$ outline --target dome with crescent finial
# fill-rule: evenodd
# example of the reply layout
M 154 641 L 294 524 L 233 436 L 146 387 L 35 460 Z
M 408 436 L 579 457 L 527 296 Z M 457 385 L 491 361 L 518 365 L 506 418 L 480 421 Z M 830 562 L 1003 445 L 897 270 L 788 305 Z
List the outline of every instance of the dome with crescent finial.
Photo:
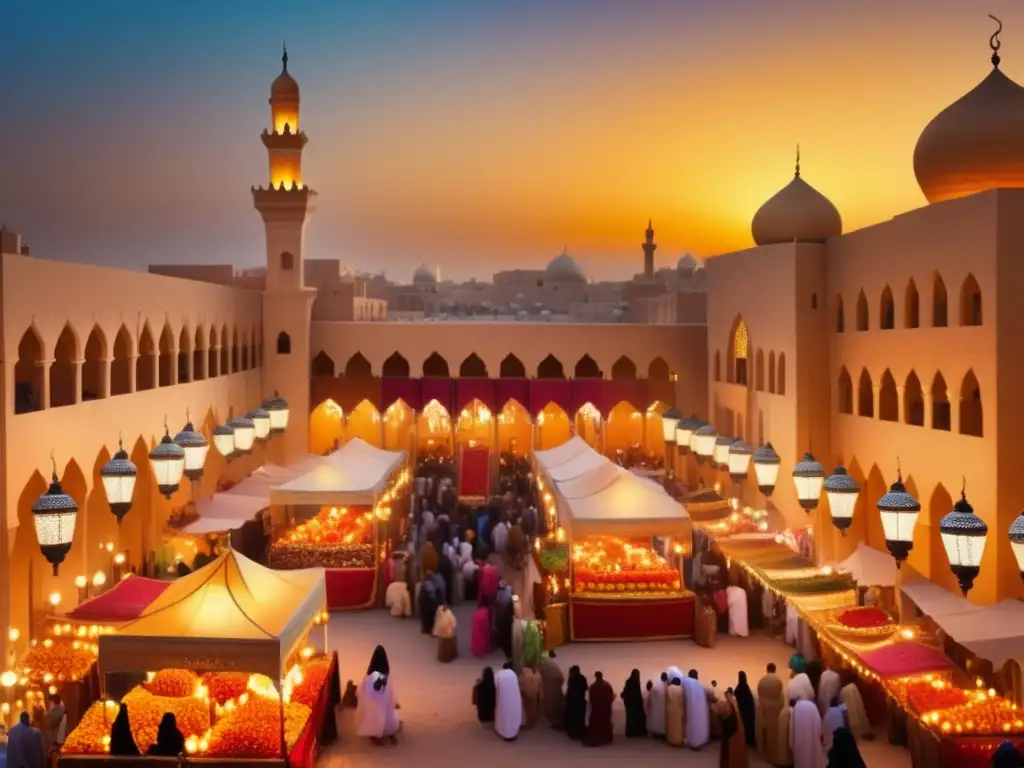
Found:
M 800 170 L 800 156 L 798 147 L 796 169 L 793 180 L 773 196 L 758 209 L 752 221 L 752 235 L 757 246 L 793 242 L 823 242 L 842 233 L 842 220 L 839 212 L 832 202 L 803 179 Z
M 678 259 L 676 269 L 677 273 L 687 275 L 692 275 L 696 270 L 698 266 L 698 261 L 692 254 L 687 253 Z
M 299 98 L 299 88 L 298 84 L 288 72 L 288 55 L 285 47 L 282 54 L 282 71 L 272 83 L 271 88 L 271 98 Z
M 434 284 L 438 282 L 436 271 L 429 268 L 424 264 L 420 264 L 422 265 L 413 272 L 413 284 Z
M 587 283 L 587 277 L 574 259 L 563 248 L 563 252 L 550 261 L 545 269 L 545 279 L 552 282 L 569 283 Z
M 930 203 L 962 197 L 993 188 L 1024 188 L 1024 88 L 1006 76 L 1000 69 L 999 43 L 998 37 L 1003 25 L 993 16 L 999 27 L 990 39 L 992 70 L 977 86 L 943 110 L 930 121 L 918 138 L 913 157 L 914 171 L 921 190 Z

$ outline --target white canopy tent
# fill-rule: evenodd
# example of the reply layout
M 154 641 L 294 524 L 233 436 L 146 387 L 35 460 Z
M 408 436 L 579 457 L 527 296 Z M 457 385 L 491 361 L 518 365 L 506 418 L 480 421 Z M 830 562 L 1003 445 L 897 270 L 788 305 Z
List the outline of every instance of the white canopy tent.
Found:
M 553 468 L 586 454 L 596 455 L 603 459 L 586 441 L 578 436 L 573 436 L 566 442 L 549 450 L 535 451 L 533 455 L 539 467 L 547 473 Z
M 861 542 L 850 556 L 835 566 L 839 570 L 849 573 L 859 586 L 868 587 L 895 587 L 897 576 L 897 569 L 893 557 L 887 552 L 883 552 L 866 545 Z
M 325 604 L 325 578 L 323 569 L 276 571 L 264 567 L 229 549 L 208 565 L 172 583 L 140 616 L 112 634 L 99 637 L 99 664 L 102 672 L 138 672 L 168 668 L 182 668 L 200 671 L 236 671 L 263 674 L 276 681 L 281 679 L 286 661 L 295 652 Z
M 553 482 L 558 483 L 572 480 L 610 462 L 604 457 L 595 451 L 590 451 L 582 453 L 563 463 L 551 467 L 544 470 L 548 476 Z
M 296 478 L 272 487 L 270 493 L 270 502 L 274 505 L 311 505 L 316 506 L 371 505 L 375 503 L 384 489 L 392 473 L 405 462 L 405 453 L 401 451 L 388 451 L 376 448 L 357 438 L 353 438 L 340 449 L 327 457 L 310 471 Z

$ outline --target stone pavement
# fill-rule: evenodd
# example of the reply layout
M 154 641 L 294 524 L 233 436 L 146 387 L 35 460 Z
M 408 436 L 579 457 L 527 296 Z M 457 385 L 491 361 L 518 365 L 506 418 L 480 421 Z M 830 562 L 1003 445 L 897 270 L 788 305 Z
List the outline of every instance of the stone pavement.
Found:
M 324 768 L 381 768 L 412 766 L 419 768 L 449 768 L 461 759 L 482 768 L 522 768 L 540 760 L 555 761 L 561 765 L 619 765 L 638 760 L 651 767 L 713 768 L 719 764 L 719 744 L 714 742 L 698 753 L 645 739 L 626 739 L 623 734 L 625 718 L 620 699 L 616 699 L 614 713 L 616 742 L 605 748 L 586 748 L 539 724 L 535 730 L 523 731 L 515 743 L 504 743 L 491 728 L 479 725 L 471 702 L 472 686 L 486 663 L 499 667 L 503 660 L 497 652 L 488 660 L 477 660 L 468 653 L 471 605 L 457 606 L 460 657 L 450 665 L 436 661 L 436 640 L 420 634 L 418 621 L 394 619 L 384 610 L 335 614 L 329 624 L 329 647 L 338 652 L 342 682 L 362 679 L 375 644 L 382 644 L 388 651 L 403 723 L 398 745 L 378 747 L 354 735 L 354 711 L 345 709 L 340 718 L 340 740 L 323 755 L 317 766 Z M 592 681 L 594 671 L 601 670 L 618 693 L 633 667 L 640 668 L 644 681 L 672 665 L 699 670 L 701 679 L 718 680 L 719 690 L 735 684 L 737 670 L 746 670 L 753 686 L 770 660 L 785 670 L 791 650 L 765 635 L 745 639 L 721 637 L 715 649 L 700 648 L 690 641 L 572 644 L 557 650 L 563 670 L 576 663 Z M 904 768 L 910 765 L 909 751 L 877 742 L 860 746 L 864 759 L 871 768 Z M 752 755 L 751 768 L 762 768 L 767 764 Z

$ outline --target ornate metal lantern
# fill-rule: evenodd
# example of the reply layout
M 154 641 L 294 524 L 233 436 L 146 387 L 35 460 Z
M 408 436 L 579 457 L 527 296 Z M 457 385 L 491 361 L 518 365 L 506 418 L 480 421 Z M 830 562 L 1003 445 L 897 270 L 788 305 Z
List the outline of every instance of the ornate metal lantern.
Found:
M 255 425 L 253 420 L 246 417 L 242 417 L 229 420 L 226 425 L 234 431 L 234 444 L 236 454 L 245 454 L 251 452 L 255 439 Z
M 665 442 L 675 442 L 675 436 L 676 428 L 682 417 L 681 413 L 673 407 L 662 415 L 662 420 L 663 438 Z
M 1009 540 L 1020 570 L 1022 581 L 1024 581 L 1024 511 L 1014 521 L 1010 526 L 1008 534 Z
M 269 438 L 271 431 L 271 414 L 260 406 L 258 406 L 247 413 L 245 417 L 252 420 L 255 427 L 255 440 L 262 444 Z
M 816 460 L 810 452 L 806 452 L 802 460 L 796 464 L 792 473 L 796 487 L 799 505 L 808 512 L 815 510 L 818 506 L 820 497 L 825 479 L 824 468 L 822 464 Z
M 718 436 L 717 430 L 711 424 L 706 424 L 694 431 L 693 440 L 691 446 L 697 458 L 698 463 L 703 464 L 707 460 L 713 457 L 716 443 Z
M 755 451 L 753 455 L 753 465 L 758 484 L 759 491 L 767 497 L 771 496 L 776 486 L 780 468 L 781 460 L 770 442 Z
M 233 458 L 235 454 L 235 434 L 233 429 L 226 424 L 216 426 L 211 433 L 214 445 L 218 451 L 225 459 L 229 460 Z
M 980 571 L 980 565 L 986 543 L 988 528 L 985 522 L 974 513 L 973 509 L 966 499 L 965 488 L 951 511 L 940 520 L 940 534 L 949 562 L 951 570 L 958 580 L 962 593 L 966 597 Z
M 165 423 L 165 435 L 149 454 L 149 458 L 152 469 L 157 480 L 157 486 L 166 499 L 170 499 L 172 494 L 178 490 L 185 465 L 185 450 L 174 442 L 169 434 L 169 430 Z
M 680 420 L 675 427 L 675 441 L 677 446 L 683 454 L 689 452 L 693 434 L 703 423 L 695 415 L 691 415 L 691 417 Z
M 174 443 L 184 450 L 184 475 L 193 481 L 199 480 L 202 476 L 209 449 L 209 443 L 203 435 L 196 431 L 191 421 L 187 419 L 187 423 L 174 439 Z
M 281 434 L 286 430 L 289 420 L 289 407 L 287 402 L 275 391 L 272 397 L 265 400 L 262 404 L 262 408 L 270 413 L 271 425 L 271 432 L 274 434 Z
M 903 484 L 901 471 L 898 471 L 898 479 L 878 502 L 877 507 L 880 513 L 887 547 L 894 558 L 899 568 L 908 557 L 913 545 L 914 532 L 921 507 L 919 502 L 908 492 Z
M 58 574 L 59 565 L 63 562 L 72 545 L 75 531 L 78 509 L 75 500 L 63 491 L 57 475 L 56 464 L 54 459 L 51 483 L 46 492 L 37 499 L 31 508 L 36 536 L 41 553 L 52 566 L 54 576 Z
M 137 479 L 137 467 L 130 461 L 128 453 L 124 450 L 122 441 L 119 437 L 118 450 L 109 461 L 104 464 L 99 473 L 107 501 L 120 526 L 121 522 L 132 506 L 133 500 L 133 495 Z
M 824 483 L 824 489 L 828 499 L 833 524 L 845 537 L 847 529 L 851 526 L 860 489 L 859 485 L 855 478 L 849 475 L 843 465 L 838 465 L 833 473 Z
M 713 451 L 713 461 L 719 470 L 727 471 L 729 466 L 729 455 L 731 446 L 737 439 L 722 435 L 715 439 Z
M 742 440 L 737 440 L 729 447 L 728 464 L 728 471 L 733 482 L 739 483 L 746 479 L 751 462 L 753 451 L 751 447 Z

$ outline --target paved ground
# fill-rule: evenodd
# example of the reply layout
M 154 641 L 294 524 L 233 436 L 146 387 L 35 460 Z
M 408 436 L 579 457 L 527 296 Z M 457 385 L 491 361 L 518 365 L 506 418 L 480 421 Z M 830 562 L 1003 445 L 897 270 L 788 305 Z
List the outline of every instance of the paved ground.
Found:
M 458 606 L 460 658 L 448 665 L 436 661 L 436 640 L 420 634 L 418 621 L 393 619 L 384 610 L 334 615 L 329 628 L 330 648 L 338 652 L 342 681 L 361 679 L 375 644 L 383 644 L 388 651 L 403 724 L 398 746 L 377 747 L 354 735 L 353 711 L 341 713 L 341 739 L 318 762 L 324 768 L 382 768 L 414 765 L 418 768 L 451 768 L 459 758 L 486 768 L 522 767 L 527 760 L 557 760 L 561 765 L 622 764 L 622 760 L 642 760 L 646 766 L 678 766 L 683 763 L 690 768 L 711 768 L 718 765 L 719 745 L 714 742 L 699 753 L 674 749 L 652 740 L 625 739 L 623 734 L 625 718 L 620 699 L 615 702 L 616 743 L 606 748 L 588 749 L 541 725 L 532 731 L 524 731 L 515 743 L 501 742 L 492 729 L 478 724 L 471 701 L 472 687 L 484 664 L 468 654 L 470 607 Z M 724 637 L 713 650 L 701 648 L 689 641 L 638 643 L 575 644 L 557 650 L 563 669 L 578 663 L 589 678 L 599 669 L 618 691 L 633 667 L 639 668 L 645 680 L 673 664 L 684 669 L 697 668 L 702 679 L 716 679 L 721 688 L 735 684 L 737 671 L 744 668 L 754 683 L 770 660 L 784 669 L 792 651 L 768 636 L 743 639 Z M 903 768 L 910 765 L 909 751 L 876 742 L 862 746 L 862 755 L 870 768 Z M 489 662 L 498 667 L 503 660 L 496 653 Z M 751 768 L 767 765 L 754 757 Z

